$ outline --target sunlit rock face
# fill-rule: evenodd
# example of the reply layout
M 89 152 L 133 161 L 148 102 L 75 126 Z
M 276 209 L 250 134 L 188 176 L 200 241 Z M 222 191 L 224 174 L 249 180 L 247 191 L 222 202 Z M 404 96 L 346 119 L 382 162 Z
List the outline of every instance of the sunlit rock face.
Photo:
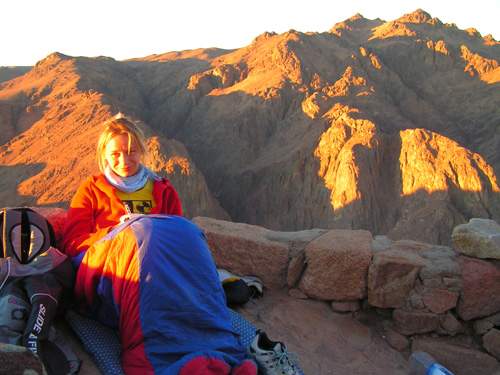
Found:
M 74 58 L 54 52 L 27 73 L 0 84 L 0 165 L 1 200 L 5 204 L 67 205 L 78 184 L 88 175 L 96 172 L 93 152 L 102 121 L 120 110 L 141 120 L 150 139 L 151 167 L 170 178 L 179 191 L 188 215 L 211 216 L 283 230 L 315 228 L 369 229 L 372 233 L 449 244 L 451 228 L 473 217 L 500 219 L 500 195 L 497 177 L 500 170 L 500 136 L 497 130 L 500 119 L 500 56 L 499 43 L 490 36 L 482 37 L 475 29 L 461 30 L 452 24 L 445 24 L 420 9 L 392 21 L 370 20 L 358 14 L 333 26 L 328 32 L 304 33 L 293 30 L 280 34 L 265 31 L 245 47 L 235 50 L 203 49 L 154 55 L 121 62 L 108 58 Z
M 2 184 L 4 188 L 0 194 L 2 206 L 27 205 L 34 204 L 67 206 L 78 185 L 88 176 L 96 173 L 95 152 L 98 136 L 103 128 L 102 123 L 119 110 L 140 120 L 147 107 L 140 87 L 129 76 L 130 68 L 109 58 L 73 58 L 58 53 L 54 53 L 38 63 L 29 73 L 0 85 L 0 123 L 8 139 L 0 150 Z M 203 214 L 228 219 L 228 215 L 211 193 L 202 174 L 194 164 L 187 150 L 179 141 L 169 139 L 143 122 L 142 127 L 148 139 L 149 157 L 145 162 L 153 170 L 163 176 L 168 176 L 179 189 L 185 213 L 189 216 Z M 7 107 L 7 116 L 1 110 L 2 106 Z

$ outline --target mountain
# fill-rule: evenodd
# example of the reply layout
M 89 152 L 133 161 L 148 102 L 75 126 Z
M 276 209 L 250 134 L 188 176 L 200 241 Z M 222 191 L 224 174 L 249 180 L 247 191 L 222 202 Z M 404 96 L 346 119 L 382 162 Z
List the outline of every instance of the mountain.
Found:
M 85 177 L 97 172 L 95 157 L 96 140 L 101 130 L 101 123 L 120 110 L 126 113 L 140 113 L 145 105 L 142 93 L 128 67 L 110 58 L 75 58 L 55 53 L 41 60 L 29 73 L 0 85 L 0 125 L 2 129 L 0 155 L 1 164 L 0 171 L 1 200 L 2 206 L 25 205 L 53 205 L 66 206 L 80 183 Z M 186 148 L 176 140 L 164 138 L 144 123 L 143 129 L 148 137 L 148 142 L 153 160 L 151 164 L 155 171 L 168 176 L 180 191 L 187 215 L 208 215 L 223 218 L 229 217 L 210 192 L 203 176 L 192 161 Z
M 0 82 L 2 82 L 7 81 L 24 74 L 29 71 L 32 67 L 30 66 L 16 66 L 12 67 L 4 66 L 0 66 Z
M 55 53 L 42 60 L 28 73 L 0 84 L 0 179 L 2 204 L 66 205 L 82 178 L 95 171 L 93 155 L 100 122 L 118 110 L 142 120 L 151 139 L 156 169 L 169 176 L 179 191 L 190 215 L 205 215 L 262 225 L 272 229 L 293 230 L 312 228 L 361 228 L 396 238 L 407 238 L 447 244 L 452 227 L 473 217 L 486 217 L 500 220 L 500 191 L 497 178 L 500 168 L 500 89 L 500 44 L 490 36 L 483 37 L 474 29 L 460 30 L 453 24 L 444 24 L 421 9 L 392 21 L 370 20 L 358 14 L 322 33 L 304 33 L 293 30 L 282 34 L 264 32 L 249 45 L 236 50 L 204 49 L 160 54 L 120 62 L 109 58 L 70 57 Z

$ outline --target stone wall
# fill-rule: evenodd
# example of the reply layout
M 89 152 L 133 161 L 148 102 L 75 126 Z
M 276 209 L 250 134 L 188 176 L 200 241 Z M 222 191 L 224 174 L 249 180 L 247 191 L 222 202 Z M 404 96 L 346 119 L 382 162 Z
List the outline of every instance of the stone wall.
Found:
M 288 288 L 289 294 L 297 298 L 309 298 L 325 301 L 336 312 L 352 312 L 362 309 L 372 309 L 384 317 L 383 335 L 391 346 L 402 352 L 425 350 L 457 374 L 492 374 L 498 368 L 500 357 L 500 226 L 492 220 L 475 219 L 454 229 L 452 237 L 453 248 L 406 240 L 393 241 L 385 236 L 372 236 L 370 232 L 362 230 L 311 230 L 296 232 L 278 232 L 251 225 L 228 222 L 198 216 L 192 220 L 203 229 L 218 266 L 240 275 L 253 275 L 261 278 L 267 288 Z
M 404 353 L 422 350 L 428 352 L 457 375 L 499 374 L 500 346 L 500 226 L 492 220 L 471 219 L 469 223 L 455 227 L 452 236 L 453 248 L 407 240 L 393 241 L 385 236 L 374 236 L 366 230 L 330 230 L 316 229 L 293 232 L 278 232 L 257 226 L 196 216 L 193 220 L 204 232 L 217 265 L 239 275 L 253 275 L 259 277 L 268 289 L 286 289 L 294 298 L 319 300 L 329 304 L 333 311 L 347 313 L 361 311 L 374 311 L 382 318 L 382 335 L 392 347 Z M 58 239 L 65 221 L 66 211 L 57 208 L 43 209 L 37 208 L 53 225 Z

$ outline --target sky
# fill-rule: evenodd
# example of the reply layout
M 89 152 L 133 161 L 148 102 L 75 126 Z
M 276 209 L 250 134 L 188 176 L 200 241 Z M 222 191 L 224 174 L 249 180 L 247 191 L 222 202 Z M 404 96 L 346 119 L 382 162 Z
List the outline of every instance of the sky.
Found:
M 475 27 L 483 36 L 491 33 L 496 40 L 500 40 L 500 0 L 463 1 L 459 0 L 302 0 L 220 0 L 214 1 L 200 0 L 39 0 L 8 0 L 0 2 L 0 66 L 32 65 L 55 51 L 72 56 L 109 56 L 118 60 L 189 49 L 215 47 L 228 49 L 244 47 L 265 31 L 281 33 L 293 29 L 304 32 L 326 32 L 335 24 L 359 13 L 370 19 L 378 18 L 389 21 L 420 8 L 446 23 L 454 23 L 461 29 Z

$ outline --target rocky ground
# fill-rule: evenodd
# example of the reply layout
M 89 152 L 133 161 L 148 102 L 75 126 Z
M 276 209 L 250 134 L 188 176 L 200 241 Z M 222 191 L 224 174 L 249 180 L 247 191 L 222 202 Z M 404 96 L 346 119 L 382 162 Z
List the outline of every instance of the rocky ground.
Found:
M 408 374 L 408 366 L 404 355 L 396 351 L 389 346 L 377 329 L 377 324 L 373 324 L 374 315 L 367 313 L 358 314 L 358 319 L 349 313 L 347 314 L 334 313 L 327 303 L 310 300 L 301 300 L 290 297 L 280 291 L 267 293 L 262 299 L 255 300 L 246 305 L 241 312 L 258 327 L 264 329 L 273 340 L 280 340 L 285 342 L 291 352 L 297 353 L 301 366 L 306 374 L 310 375 L 345 374 L 357 374 L 361 375 L 376 374 Z

